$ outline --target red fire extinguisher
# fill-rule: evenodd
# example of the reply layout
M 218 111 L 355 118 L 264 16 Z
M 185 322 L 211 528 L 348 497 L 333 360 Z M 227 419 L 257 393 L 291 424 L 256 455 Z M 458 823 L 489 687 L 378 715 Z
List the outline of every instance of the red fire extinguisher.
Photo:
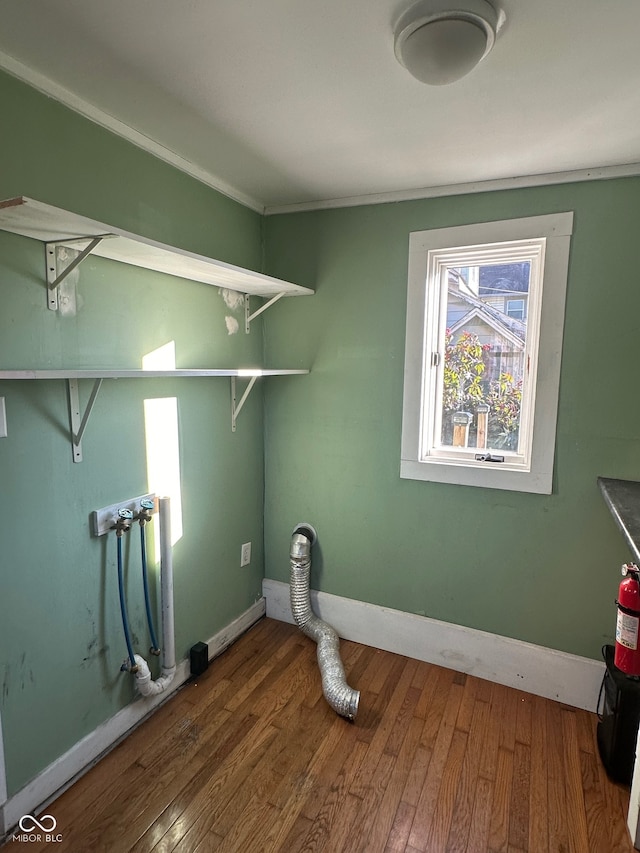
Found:
M 632 676 L 640 676 L 640 569 L 633 563 L 629 563 L 622 566 L 623 579 L 620 583 L 617 602 L 617 617 L 615 651 L 614 660 L 615 666 L 626 674 Z

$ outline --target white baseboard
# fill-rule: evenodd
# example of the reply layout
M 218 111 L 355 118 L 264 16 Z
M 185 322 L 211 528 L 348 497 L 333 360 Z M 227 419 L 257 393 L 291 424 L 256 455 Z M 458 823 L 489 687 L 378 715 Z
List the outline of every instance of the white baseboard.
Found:
M 139 697 L 78 742 L 14 795 L 4 802 L 0 801 L 0 843 L 5 835 L 16 826 L 22 816 L 35 813 L 58 796 L 145 719 L 190 677 L 190 662 L 185 659 L 178 663 L 175 676 L 167 692 L 146 698 Z M 265 614 L 265 600 L 260 599 L 230 624 L 207 641 L 209 659 L 216 657 Z M 0 787 L 4 778 L 0 774 Z M 2 754 L 0 740 L 0 759 Z M 0 764 L 1 772 L 4 764 Z
M 311 590 L 311 602 L 315 613 L 334 628 L 342 638 L 449 668 L 583 709 L 595 711 L 600 687 L 605 669 L 605 663 L 506 637 L 380 606 Z M 293 623 L 289 600 L 289 585 L 265 578 L 263 585 L 267 617 Z

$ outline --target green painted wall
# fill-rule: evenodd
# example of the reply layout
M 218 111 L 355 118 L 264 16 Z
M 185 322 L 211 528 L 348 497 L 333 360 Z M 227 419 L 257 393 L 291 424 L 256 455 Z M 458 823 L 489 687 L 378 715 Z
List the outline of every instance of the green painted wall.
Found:
M 637 375 L 638 319 L 640 315 L 637 244 L 640 179 L 629 179 L 509 191 L 268 217 L 266 221 L 267 271 L 317 288 L 312 300 L 287 300 L 265 320 L 268 361 L 313 369 L 303 383 L 270 385 L 266 391 L 266 445 L 265 549 L 267 577 L 288 580 L 287 548 L 292 525 L 303 520 L 314 523 L 320 536 L 312 567 L 313 588 L 596 658 L 603 643 L 612 639 L 620 562 L 630 557 L 596 487 L 597 475 L 640 480 L 640 400 Z M 413 230 L 563 211 L 575 210 L 575 230 L 571 250 L 553 495 L 543 496 L 405 480 L 399 478 L 408 237 Z
M 118 671 L 126 652 L 119 616 L 114 538 L 91 538 L 88 523 L 91 510 L 147 491 L 143 405 L 145 398 L 177 396 L 179 413 L 184 532 L 174 554 L 177 654 L 182 659 L 195 641 L 208 639 L 260 597 L 263 568 L 263 453 L 262 390 L 257 386 L 242 412 L 235 435 L 231 433 L 229 379 L 105 381 L 83 441 L 84 462 L 71 462 L 65 382 L 0 382 L 0 396 L 5 396 L 9 436 L 0 440 L 0 706 L 10 795 L 133 698 L 132 677 Z M 262 256 L 262 218 L 4 74 L 0 76 L 0 199 L 24 195 L 226 261 L 259 270 Z M 4 369 L 34 367 L 140 367 L 142 355 L 174 339 L 179 367 L 229 367 L 261 364 L 263 341 L 259 322 L 250 335 L 228 336 L 224 317 L 230 314 L 217 289 L 98 259 L 88 259 L 79 270 L 77 315 L 64 317 L 46 309 L 42 243 L 0 231 L 0 364 Z M 127 562 L 133 632 L 138 652 L 148 649 L 137 548 L 131 547 Z M 253 541 L 252 566 L 239 570 L 240 545 Z

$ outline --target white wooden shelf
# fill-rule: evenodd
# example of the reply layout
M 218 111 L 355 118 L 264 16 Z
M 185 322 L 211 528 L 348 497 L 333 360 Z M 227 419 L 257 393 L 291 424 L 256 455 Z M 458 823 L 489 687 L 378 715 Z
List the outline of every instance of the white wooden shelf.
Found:
M 42 241 L 47 245 L 46 273 L 49 295 L 49 308 L 57 309 L 57 286 L 73 266 L 57 271 L 56 247 L 80 250 L 82 255 L 78 263 L 90 254 L 167 274 L 264 298 L 274 298 L 314 294 L 312 289 L 167 245 L 107 224 L 24 197 L 17 197 L 0 202 L 0 229 Z M 260 312 L 250 315 L 247 307 L 249 321 Z
M 167 245 L 23 196 L 0 201 L 0 229 L 41 241 L 45 244 L 45 280 L 47 285 L 48 307 L 55 311 L 58 307 L 58 287 L 62 280 L 90 254 L 190 280 L 245 293 L 245 332 L 249 331 L 251 321 L 284 296 L 312 295 L 314 290 Z M 258 377 L 306 374 L 308 370 L 255 369 L 175 369 L 171 370 L 69 369 L 40 369 L 0 370 L 0 380 L 66 380 L 68 388 L 70 429 L 74 462 L 82 461 L 81 441 L 104 379 L 145 379 L 162 378 L 229 377 L 231 381 L 231 427 L 235 431 L 237 417 Z M 94 380 L 87 405 L 81 410 L 78 383 L 83 380 Z M 249 300 L 250 294 L 269 300 L 251 314 Z M 248 379 L 247 385 L 240 399 L 236 399 L 236 379 Z M 72 249 L 72 259 L 62 257 L 62 249 Z
M 228 377 L 231 383 L 231 428 L 235 433 L 237 418 L 258 378 L 269 376 L 305 375 L 310 371 L 306 369 L 276 369 L 247 368 L 243 369 L 181 369 L 159 370 L 121 369 L 38 369 L 0 370 L 0 380 L 67 380 L 70 434 L 74 462 L 82 462 L 82 439 L 102 384 L 105 379 L 198 378 Z M 83 380 L 93 380 L 93 385 L 87 402 L 83 409 L 80 403 L 79 384 Z M 237 399 L 237 379 L 249 380 L 241 397 Z
M 252 368 L 250 369 L 181 369 L 159 370 L 125 369 L 88 369 L 84 370 L 70 369 L 40 369 L 0 370 L 0 380 L 28 380 L 71 379 L 75 380 L 88 379 L 145 379 L 175 377 L 187 378 L 192 377 L 226 377 L 245 378 L 269 376 L 308 374 L 310 370 L 302 369 L 270 369 Z

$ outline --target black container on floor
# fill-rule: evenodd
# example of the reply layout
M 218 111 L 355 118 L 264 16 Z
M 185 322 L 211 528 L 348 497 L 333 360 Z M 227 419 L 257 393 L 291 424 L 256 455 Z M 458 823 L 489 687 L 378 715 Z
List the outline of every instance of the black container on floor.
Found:
M 600 719 L 597 726 L 597 740 L 601 759 L 609 777 L 613 780 L 627 785 L 631 784 L 635 757 L 636 743 L 640 721 L 640 681 L 636 678 L 629 677 L 614 665 L 614 646 L 607 645 L 602 648 L 606 667 L 598 710 Z
M 190 673 L 191 677 L 196 677 L 202 674 L 208 667 L 208 645 L 203 642 L 198 642 L 190 648 Z

